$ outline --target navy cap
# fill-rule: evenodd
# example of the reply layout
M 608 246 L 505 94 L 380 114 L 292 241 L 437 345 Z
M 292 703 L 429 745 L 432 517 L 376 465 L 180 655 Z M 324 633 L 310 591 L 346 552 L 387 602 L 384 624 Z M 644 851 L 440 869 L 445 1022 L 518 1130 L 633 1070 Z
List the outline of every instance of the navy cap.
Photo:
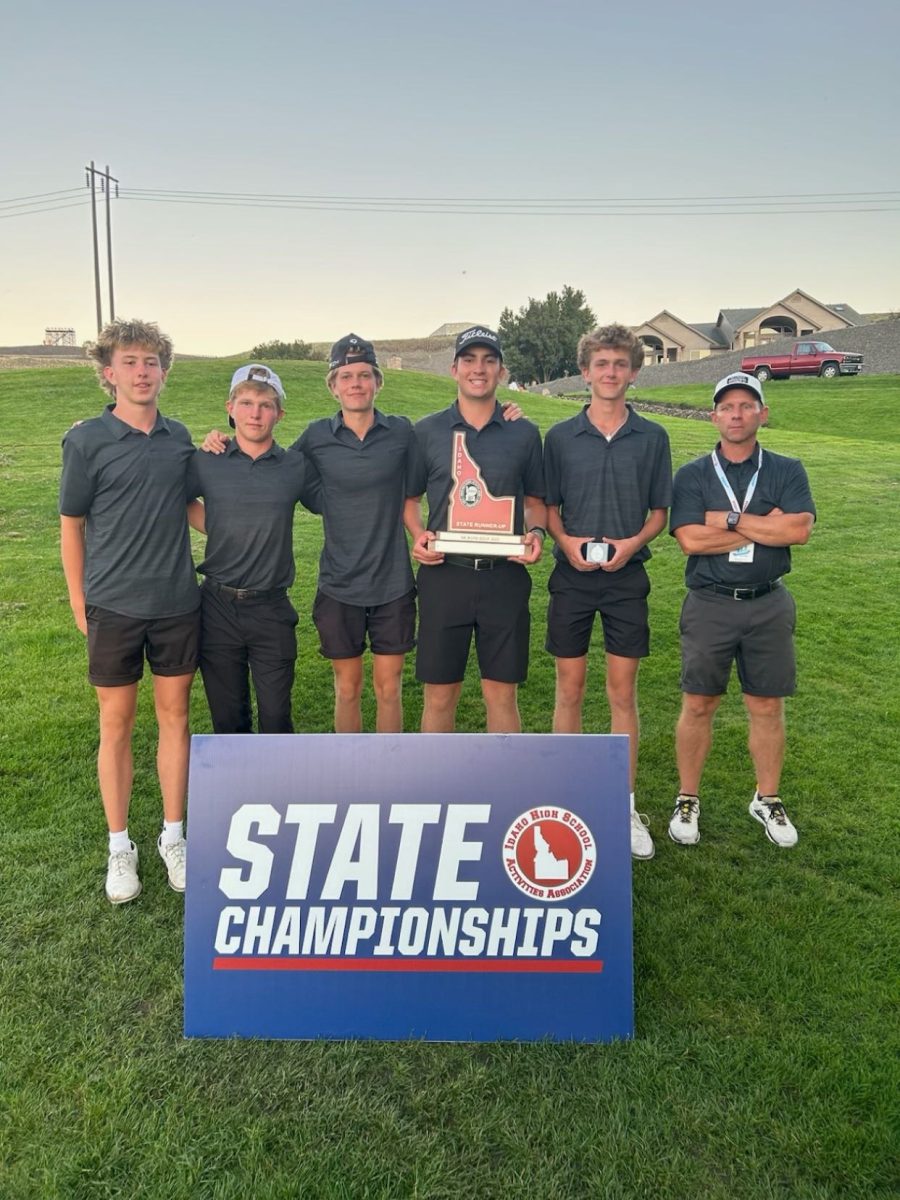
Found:
M 377 360 L 375 350 L 372 344 L 354 333 L 350 333 L 339 340 L 332 346 L 329 357 L 329 369 L 334 369 L 341 366 L 360 362 L 377 366 Z

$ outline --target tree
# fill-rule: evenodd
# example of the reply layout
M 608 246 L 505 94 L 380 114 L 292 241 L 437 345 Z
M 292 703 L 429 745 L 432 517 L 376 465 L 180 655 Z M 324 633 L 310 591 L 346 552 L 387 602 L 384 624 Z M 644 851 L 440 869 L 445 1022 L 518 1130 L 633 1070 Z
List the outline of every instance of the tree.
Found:
M 311 344 L 298 340 L 288 343 L 278 340 L 266 343 L 262 343 L 252 348 L 249 357 L 263 361 L 279 359 L 317 360 L 324 360 L 324 354 L 320 351 L 316 351 Z
M 578 373 L 576 354 L 579 337 L 596 326 L 596 317 L 588 306 L 583 292 L 566 285 L 561 293 L 551 292 L 542 302 L 531 298 L 516 314 L 508 307 L 501 314 L 498 331 L 502 339 L 505 363 L 512 377 L 518 380 L 543 382 Z

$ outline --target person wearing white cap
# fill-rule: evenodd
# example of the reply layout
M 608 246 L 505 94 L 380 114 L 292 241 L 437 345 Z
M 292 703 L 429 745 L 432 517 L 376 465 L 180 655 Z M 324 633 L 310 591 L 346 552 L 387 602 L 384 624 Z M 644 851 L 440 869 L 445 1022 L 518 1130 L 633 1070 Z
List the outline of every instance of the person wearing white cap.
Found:
M 798 460 L 762 450 L 756 435 L 769 416 L 760 382 L 753 376 L 738 371 L 720 380 L 714 389 L 712 421 L 721 438 L 713 451 L 681 467 L 675 476 L 669 529 L 687 556 L 686 573 L 687 594 L 680 614 L 683 704 L 675 735 L 680 783 L 668 834 L 678 844 L 691 845 L 699 842 L 700 781 L 711 745 L 713 721 L 735 663 L 749 721 L 749 750 L 756 774 L 756 787 L 748 810 L 762 825 L 769 840 L 780 847 L 794 847 L 798 836 L 779 794 L 785 747 L 784 698 L 795 693 L 796 675 L 793 636 L 797 608 L 782 579 L 791 569 L 790 547 L 808 542 L 816 516 L 806 472 Z
M 304 456 L 288 453 L 274 441 L 274 428 L 284 415 L 285 392 L 278 374 L 262 364 L 244 365 L 234 372 L 226 408 L 234 434 L 222 455 L 196 454 L 188 469 L 188 496 L 203 496 L 204 505 L 191 506 L 191 523 L 207 535 L 205 558 L 197 569 L 205 578 L 201 593 L 200 668 L 216 734 L 252 732 L 249 672 L 255 688 L 260 733 L 292 733 L 291 694 L 295 671 L 297 614 L 287 594 L 295 576 L 292 538 L 294 513 L 297 502 L 317 512 L 318 485 L 314 470 Z

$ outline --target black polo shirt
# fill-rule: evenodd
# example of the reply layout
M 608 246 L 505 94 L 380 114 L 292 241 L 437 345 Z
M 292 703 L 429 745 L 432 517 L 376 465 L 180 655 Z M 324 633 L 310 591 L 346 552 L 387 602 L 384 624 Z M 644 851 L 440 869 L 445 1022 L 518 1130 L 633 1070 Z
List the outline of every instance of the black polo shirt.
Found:
M 303 456 L 287 452 L 275 443 L 269 450 L 255 459 L 243 452 L 233 437 L 222 455 L 198 452 L 188 470 L 188 495 L 203 497 L 206 513 L 206 554 L 197 571 L 218 583 L 237 588 L 268 590 L 291 587 L 295 576 L 292 533 L 295 507 L 298 502 L 316 508 L 316 475 Z
M 717 582 L 732 587 L 750 587 L 777 579 L 791 571 L 791 547 L 772 547 L 756 543 L 752 563 L 730 564 L 727 553 L 688 556 L 684 578 L 689 588 L 698 588 Z M 753 515 L 766 515 L 776 506 L 786 513 L 816 513 L 805 469 L 800 461 L 765 450 L 762 466 L 754 493 L 746 511 Z M 679 468 L 674 481 L 674 495 L 670 519 L 670 533 L 683 525 L 704 524 L 706 511 L 730 511 L 732 506 L 715 471 L 710 454 L 706 454 Z M 739 504 L 743 505 L 747 489 L 758 464 L 758 447 L 749 458 L 737 464 L 724 459 L 717 445 L 716 454 Z
M 558 506 L 565 530 L 568 535 L 596 539 L 633 537 L 641 530 L 650 510 L 669 508 L 672 496 L 671 454 L 667 432 L 659 425 L 641 417 L 628 405 L 626 421 L 609 441 L 589 420 L 586 406 L 577 415 L 552 427 L 544 439 L 544 465 L 548 505 Z M 644 561 L 652 555 L 646 544 L 633 557 L 633 561 Z M 557 545 L 553 552 L 559 563 L 568 561 Z
M 414 585 L 402 513 L 406 497 L 415 494 L 408 479 L 417 472 L 417 447 L 411 423 L 406 417 L 383 414 L 376 409 L 374 423 L 362 440 L 344 424 L 342 413 L 312 422 L 291 448 L 306 455 L 317 471 L 321 484 L 321 508 L 324 526 L 324 542 L 319 565 L 319 589 L 328 596 L 348 604 L 372 607 L 390 602 L 409 592 Z
M 60 515 L 86 518 L 85 571 L 84 586 L 86 603 L 145 621 L 194 611 L 201 600 L 192 563 L 186 511 L 186 472 L 195 451 L 185 425 L 159 414 L 149 435 L 117 418 L 112 403 L 97 417 L 70 429 L 63 438 L 63 464 L 59 500 Z
M 435 532 L 446 530 L 449 499 L 453 486 L 453 435 L 456 430 L 464 431 L 467 450 L 479 468 L 486 487 L 496 497 L 515 496 L 515 532 L 524 533 L 524 496 L 543 498 L 545 492 L 539 431 L 533 423 L 525 419 L 505 421 L 500 405 L 496 404 L 490 420 L 480 431 L 464 420 L 456 402 L 448 408 L 421 419 L 414 427 L 421 455 L 420 471 L 415 481 L 415 495 L 427 494 L 428 507 L 427 529 Z

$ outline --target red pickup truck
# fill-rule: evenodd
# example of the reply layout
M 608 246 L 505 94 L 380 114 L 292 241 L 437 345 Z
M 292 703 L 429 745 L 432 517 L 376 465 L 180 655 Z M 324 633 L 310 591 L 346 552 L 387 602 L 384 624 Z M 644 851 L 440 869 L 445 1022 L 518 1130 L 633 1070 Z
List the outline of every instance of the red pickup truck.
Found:
M 798 341 L 792 348 L 790 354 L 774 355 L 763 353 L 742 357 L 740 371 L 754 375 L 762 382 L 775 378 L 786 378 L 792 375 L 818 375 L 828 379 L 841 375 L 856 375 L 861 371 L 864 355 L 834 350 L 828 343 L 821 341 Z

